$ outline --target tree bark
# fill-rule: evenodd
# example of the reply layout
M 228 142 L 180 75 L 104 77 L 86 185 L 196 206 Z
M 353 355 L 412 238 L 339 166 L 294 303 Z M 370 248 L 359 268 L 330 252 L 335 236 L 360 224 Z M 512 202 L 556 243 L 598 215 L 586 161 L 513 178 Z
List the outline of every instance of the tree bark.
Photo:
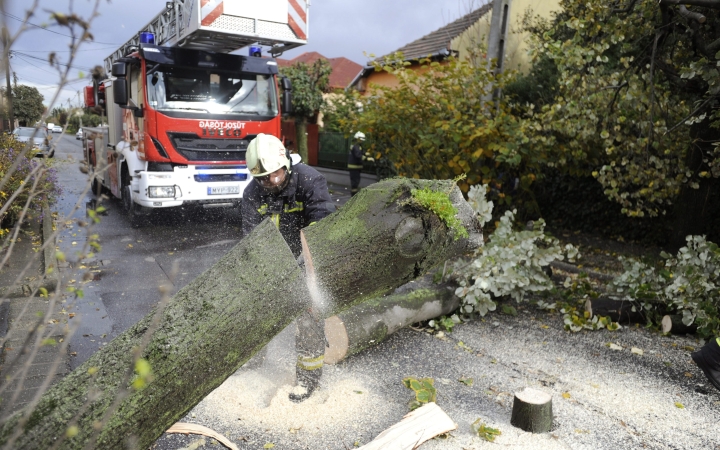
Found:
M 65 439 L 58 448 L 99 448 L 106 449 L 147 448 L 167 429 L 221 383 L 301 313 L 309 296 L 303 275 L 283 237 L 270 221 L 265 221 L 218 262 L 175 295 L 161 314 L 156 330 L 152 332 L 153 312 L 119 336 L 44 394 L 30 415 L 25 411 L 15 415 L 4 425 L 0 439 L 4 445 L 10 442 L 15 432 L 22 433 L 10 447 L 16 449 L 52 448 L 58 439 Z M 149 338 L 141 356 L 149 362 L 154 378 L 142 391 L 131 388 L 133 377 L 127 378 L 128 369 L 134 367 L 134 348 L 141 347 L 144 338 Z M 73 419 L 78 427 L 78 434 L 71 438 L 63 438 Z M 124 393 L 128 393 L 112 411 L 113 401 Z M 102 424 L 95 441 L 95 421 Z
M 690 131 L 691 142 L 686 158 L 686 168 L 693 173 L 693 179 L 699 183 L 699 189 L 694 189 L 687 183 L 683 184 L 676 205 L 672 235 L 667 250 L 674 254 L 682 247 L 686 245 L 686 236 L 707 234 L 710 230 L 711 218 L 720 205 L 720 184 L 717 179 L 696 177 L 698 173 L 709 168 L 704 160 L 714 151 L 713 143 L 720 139 L 720 131 L 710 128 L 706 121 L 692 125 Z
M 402 294 L 395 294 L 366 301 L 340 314 L 325 319 L 325 333 L 327 344 L 325 355 L 325 363 L 334 364 L 351 355 L 382 342 L 394 332 L 413 323 L 429 320 L 440 316 L 449 314 L 458 308 L 460 304 L 459 298 L 454 295 L 454 289 L 446 285 L 433 285 Z
M 295 120 L 296 142 L 296 149 L 302 160 L 304 162 L 307 164 L 309 160 L 308 152 L 307 133 L 307 118 L 303 117 L 296 117 Z
M 301 234 L 306 270 L 310 279 L 317 284 L 322 298 L 321 307 L 326 317 L 339 313 L 359 303 L 382 296 L 395 288 L 421 276 L 435 266 L 450 258 L 478 248 L 482 243 L 482 234 L 476 215 L 453 181 L 390 179 L 372 185 L 360 191 L 338 212 L 303 230 Z M 425 189 L 445 192 L 457 211 L 457 217 L 469 234 L 469 238 L 459 238 L 458 231 L 450 229 L 432 212 L 409 203 L 413 189 Z
M 682 316 L 675 314 L 662 316 L 661 325 L 661 329 L 663 333 L 684 334 L 694 334 L 697 330 L 697 325 L 693 324 L 689 325 L 685 325 L 682 321 Z
M 535 433 L 544 433 L 551 430 L 553 421 L 552 402 L 551 396 L 547 393 L 530 388 L 525 388 L 524 390 L 515 394 L 511 418 L 511 424 L 525 431 Z
M 98 448 L 107 449 L 146 448 L 306 309 L 312 296 L 302 272 L 286 243 L 272 222 L 266 220 L 214 265 L 175 295 L 157 317 L 152 313 L 118 337 L 45 393 L 34 409 L 21 411 L 4 422 L 0 435 L 0 445 L 16 449 L 61 448 Z M 437 263 L 480 245 L 481 241 L 472 210 L 452 183 L 422 180 L 390 180 L 377 188 L 356 196 L 339 211 L 307 229 L 305 247 L 315 250 L 309 254 L 316 258 L 312 275 L 323 282 L 335 301 L 326 311 L 332 314 L 406 283 Z M 424 187 L 448 190 L 470 235 L 470 239 L 454 239 L 454 233 L 430 211 L 397 203 L 410 195 L 409 189 Z M 143 389 L 133 389 L 135 354 L 149 362 L 153 377 Z M 76 426 L 73 437 L 67 437 L 70 426 Z

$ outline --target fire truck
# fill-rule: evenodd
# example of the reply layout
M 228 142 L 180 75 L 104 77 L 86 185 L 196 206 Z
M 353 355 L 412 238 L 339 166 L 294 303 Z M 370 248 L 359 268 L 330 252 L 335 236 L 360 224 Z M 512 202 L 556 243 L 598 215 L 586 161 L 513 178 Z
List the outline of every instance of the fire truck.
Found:
M 245 160 L 247 145 L 259 132 L 280 137 L 282 114 L 291 110 L 291 86 L 288 79 L 279 77 L 276 59 L 284 51 L 306 44 L 308 36 L 309 0 L 175 0 L 166 2 L 166 8 L 135 36 L 104 60 L 104 70 L 95 70 L 93 85 L 85 88 L 85 106 L 103 109 L 107 115 L 107 126 L 83 128 L 85 158 L 93 176 L 93 189 L 96 194 L 104 190 L 120 200 L 133 226 L 137 226 L 145 215 L 156 209 L 196 206 L 204 207 L 237 206 L 250 179 Z

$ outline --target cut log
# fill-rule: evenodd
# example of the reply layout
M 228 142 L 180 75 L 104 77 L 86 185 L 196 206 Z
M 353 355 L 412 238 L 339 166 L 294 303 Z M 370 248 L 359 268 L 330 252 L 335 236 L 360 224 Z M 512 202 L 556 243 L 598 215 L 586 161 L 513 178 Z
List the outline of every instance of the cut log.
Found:
M 153 312 L 116 338 L 46 392 L 32 410 L 23 410 L 4 421 L 0 435 L 0 445 L 16 449 L 63 448 L 100 448 L 104 449 L 149 448 L 161 435 L 306 309 L 306 301 L 311 295 L 302 272 L 286 243 L 271 221 L 266 220 L 213 266 L 173 296 L 155 322 Z M 366 189 L 349 201 L 343 209 L 312 226 L 308 241 L 318 262 L 313 273 L 328 286 L 336 301 L 328 310 L 334 313 L 407 283 L 437 263 L 480 245 L 473 214 L 456 187 L 451 196 L 470 235 L 470 239 L 458 239 L 432 212 L 399 204 L 398 200 L 409 197 L 409 188 L 437 187 L 450 190 L 452 184 L 424 180 L 397 181 L 378 189 Z M 136 349 L 143 349 L 139 356 L 147 361 L 152 370 L 152 379 L 141 389 L 133 388 Z
M 141 390 L 130 388 L 133 377 L 127 378 L 128 369 L 134 368 L 134 348 L 140 347 L 153 321 L 153 312 L 112 341 L 45 393 L 31 415 L 22 412 L 12 417 L 3 428 L 2 441 L 7 444 L 15 431 L 23 432 L 11 448 L 24 449 L 51 448 L 66 432 L 70 421 L 82 410 L 77 420 L 78 434 L 63 441 L 59 448 L 83 448 L 122 449 L 132 442 L 134 448 L 147 448 L 160 436 L 300 314 L 309 295 L 303 275 L 284 239 L 271 221 L 265 221 L 213 266 L 176 294 L 162 313 L 159 324 L 142 354 L 152 369 L 154 380 Z M 107 419 L 92 445 L 95 433 L 93 423 Z M 128 391 L 115 410 L 111 410 L 114 399 Z
M 547 393 L 531 388 L 526 388 L 522 391 L 515 393 L 511 418 L 511 424 L 516 427 L 528 432 L 537 433 L 549 432 L 552 427 L 553 418 L 552 407 L 552 397 Z
M 351 308 L 343 313 L 325 319 L 325 333 L 328 346 L 325 353 L 325 363 L 334 364 L 368 347 L 376 345 L 398 330 L 413 323 L 429 320 L 440 316 L 449 314 L 459 307 L 459 298 L 454 295 L 454 289 L 446 285 L 431 285 L 403 294 L 395 294 L 367 301 Z
M 622 324 L 647 323 L 648 319 L 647 314 L 640 303 L 626 300 L 616 300 L 605 297 L 600 297 L 595 299 L 588 299 L 585 304 L 585 309 L 591 316 L 605 316 L 610 318 L 614 322 Z
M 663 333 L 684 334 L 694 334 L 697 330 L 697 325 L 693 324 L 689 325 L 685 325 L 682 320 L 682 316 L 678 315 L 664 315 L 661 321 L 661 329 Z
M 428 270 L 450 258 L 478 248 L 482 243 L 482 233 L 475 213 L 452 181 L 389 179 L 372 185 L 360 191 L 338 212 L 303 230 L 301 237 L 306 268 L 309 276 L 317 282 L 326 300 L 325 316 L 331 316 L 367 300 L 379 297 L 404 284 L 425 274 Z M 413 189 L 425 188 L 445 193 L 457 211 L 456 216 L 469 234 L 468 238 L 459 237 L 458 231 L 450 229 L 431 211 L 409 204 Z
M 378 450 L 382 449 L 405 450 L 412 450 L 417 448 L 426 441 L 434 437 L 456 429 L 457 425 L 442 409 L 433 402 L 431 402 L 407 414 L 401 422 L 384 431 L 369 443 L 359 448 L 359 450 Z

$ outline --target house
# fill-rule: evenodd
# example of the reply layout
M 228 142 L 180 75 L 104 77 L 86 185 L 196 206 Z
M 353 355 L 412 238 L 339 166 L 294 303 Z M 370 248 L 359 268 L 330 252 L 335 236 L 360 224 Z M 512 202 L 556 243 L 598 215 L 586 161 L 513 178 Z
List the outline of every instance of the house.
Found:
M 281 59 L 277 59 L 279 68 L 287 67 L 300 62 L 309 65 L 320 59 L 327 60 L 332 68 L 329 81 L 329 86 L 332 92 L 339 89 L 345 89 L 350 83 L 357 73 L 362 69 L 361 65 L 344 57 L 332 58 L 327 58 L 316 52 L 306 52 L 290 60 Z
M 350 83 L 356 74 L 362 69 L 361 65 L 344 57 L 332 58 L 327 58 L 319 53 L 315 52 L 306 52 L 290 60 L 282 59 L 276 59 L 279 68 L 288 67 L 300 62 L 309 65 L 320 59 L 328 61 L 332 70 L 329 77 L 329 93 L 323 94 L 327 102 L 334 95 L 334 91 L 344 90 Z M 322 119 L 322 112 L 319 112 L 314 120 L 310 121 L 307 126 L 308 148 L 308 164 L 313 165 L 318 165 L 319 137 L 319 127 L 323 126 Z M 282 123 L 282 135 L 289 149 L 294 149 L 295 133 L 295 122 L 292 120 L 284 120 Z
M 553 12 L 559 9 L 559 0 L 495 0 L 501 2 L 497 9 L 506 13 L 498 22 L 495 42 L 490 36 L 494 3 L 491 2 L 480 7 L 460 18 L 426 35 L 399 48 L 390 54 L 376 59 L 380 61 L 397 52 L 402 52 L 404 61 L 411 63 L 410 68 L 423 69 L 418 61 L 425 58 L 441 62 L 452 55 L 462 59 L 467 58 L 472 54 L 468 51 L 482 43 L 504 54 L 503 67 L 522 70 L 530 66 L 527 51 L 527 33 L 520 32 L 523 18 L 529 11 L 533 16 L 550 18 Z M 392 87 L 397 86 L 397 80 L 393 75 L 386 72 L 376 72 L 371 63 L 359 71 L 348 87 L 367 94 L 369 85 Z M 498 48 L 498 38 L 501 42 Z

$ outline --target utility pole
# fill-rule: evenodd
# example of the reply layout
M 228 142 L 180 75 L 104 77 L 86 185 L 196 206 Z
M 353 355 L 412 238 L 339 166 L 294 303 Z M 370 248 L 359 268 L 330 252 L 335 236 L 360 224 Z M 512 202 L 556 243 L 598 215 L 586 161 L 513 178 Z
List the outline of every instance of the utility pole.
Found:
M 5 26 L 2 31 L 3 57 L 3 63 L 5 64 L 6 74 L 6 81 L 7 85 L 6 92 L 7 106 L 9 126 L 9 132 L 14 128 L 14 117 L 11 82 L 10 75 L 10 60 L 9 37 L 8 29 Z
M 489 64 L 492 59 L 497 60 L 497 65 L 495 69 L 496 74 L 502 73 L 504 69 L 505 50 L 508 32 L 509 8 L 510 10 L 511 0 L 494 0 L 492 13 L 491 24 L 488 39 L 488 44 L 487 59 Z M 501 95 L 500 88 L 493 89 L 492 98 L 497 101 Z

